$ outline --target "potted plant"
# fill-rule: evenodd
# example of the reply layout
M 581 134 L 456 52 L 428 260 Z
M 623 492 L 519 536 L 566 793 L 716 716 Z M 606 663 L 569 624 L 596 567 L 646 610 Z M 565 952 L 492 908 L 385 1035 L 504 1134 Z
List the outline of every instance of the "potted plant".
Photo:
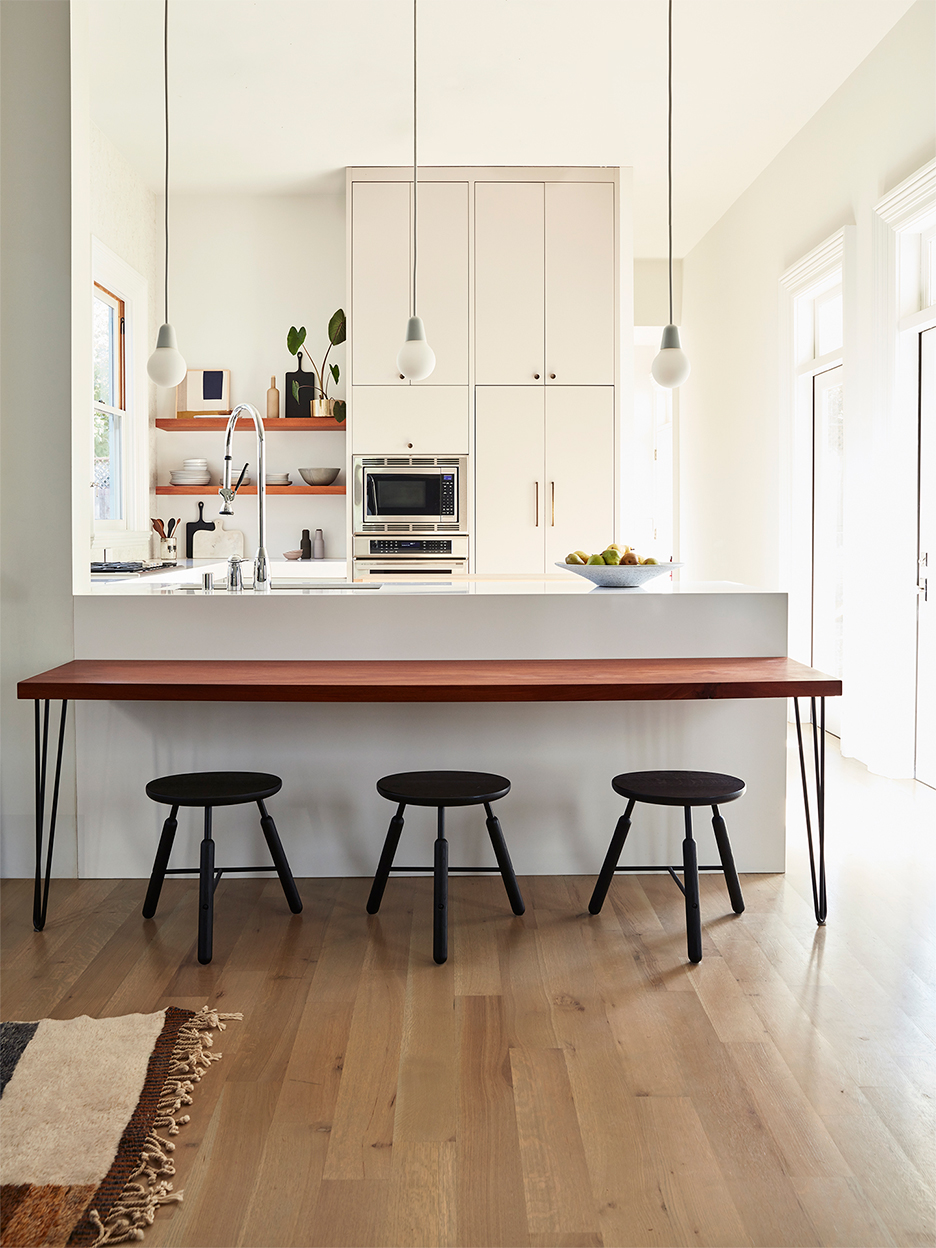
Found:
M 328 347 L 320 367 L 308 357 L 312 367 L 313 380 L 306 386 L 293 379 L 292 384 L 292 397 L 297 402 L 302 402 L 300 391 L 311 390 L 310 409 L 312 418 L 331 418 L 343 423 L 346 415 L 346 404 L 344 400 L 328 398 L 328 385 L 333 380 L 337 385 L 340 375 L 339 365 L 333 363 L 325 370 L 331 348 L 344 342 L 346 338 L 346 317 L 343 309 L 337 309 L 328 322 Z M 287 348 L 293 356 L 298 354 L 306 339 L 306 328 L 290 327 L 287 336 Z M 315 398 L 316 388 L 320 396 Z

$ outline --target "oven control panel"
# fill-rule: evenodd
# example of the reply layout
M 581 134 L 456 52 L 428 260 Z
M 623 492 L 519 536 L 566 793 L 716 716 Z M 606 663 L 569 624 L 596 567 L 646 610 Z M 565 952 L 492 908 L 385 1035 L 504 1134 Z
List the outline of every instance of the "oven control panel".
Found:
M 417 539 L 413 540 L 397 539 L 369 539 L 369 554 L 374 555 L 402 555 L 409 556 L 423 554 L 452 554 L 452 539 Z
M 455 475 L 451 473 L 443 473 L 441 477 L 441 486 L 440 490 L 441 504 L 440 511 L 442 516 L 452 516 L 456 515 L 455 502 Z

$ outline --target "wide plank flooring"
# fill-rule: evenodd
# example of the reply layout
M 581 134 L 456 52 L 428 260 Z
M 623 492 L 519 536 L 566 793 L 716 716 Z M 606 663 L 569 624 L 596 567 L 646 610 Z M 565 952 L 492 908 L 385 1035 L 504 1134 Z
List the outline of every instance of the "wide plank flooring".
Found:
M 586 914 L 594 876 L 522 878 L 527 913 L 513 917 L 498 877 L 455 877 L 451 883 L 450 960 L 443 968 L 431 962 L 431 880 L 391 879 L 378 917 L 364 913 L 369 880 L 300 880 L 305 912 L 290 916 L 276 880 L 224 879 L 217 891 L 214 962 L 202 968 L 195 959 L 196 884 L 169 880 L 154 921 L 140 918 L 145 881 L 53 881 L 50 923 L 42 935 L 31 932 L 30 881 L 3 882 L 3 1017 L 28 1019 L 213 1005 L 246 1016 L 215 1040 L 224 1057 L 200 1083 L 188 1126 L 176 1138 L 176 1187 L 185 1189 L 185 1202 L 162 1209 L 145 1237 L 150 1248 L 274 1248 L 292 1245 L 550 1248 L 588 1246 L 929 1246 L 934 1244 L 933 838 L 936 792 L 916 783 L 880 780 L 830 751 L 830 918 L 819 930 L 812 915 L 797 789 L 790 788 L 790 865 L 786 876 L 743 876 L 746 913 L 734 917 L 719 877 L 702 879 L 704 962 L 687 964 L 681 895 L 667 876 L 617 877 L 601 916 Z

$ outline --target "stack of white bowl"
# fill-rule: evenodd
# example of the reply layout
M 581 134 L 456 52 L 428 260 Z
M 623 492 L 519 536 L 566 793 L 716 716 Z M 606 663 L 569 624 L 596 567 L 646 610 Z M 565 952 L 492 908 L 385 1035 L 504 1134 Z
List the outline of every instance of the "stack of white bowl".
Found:
M 170 470 L 171 485 L 186 486 L 207 485 L 210 481 L 207 459 L 187 459 L 183 461 L 182 469 Z
M 291 485 L 290 473 L 267 473 L 265 477 L 265 482 L 268 487 L 277 486 L 287 486 Z

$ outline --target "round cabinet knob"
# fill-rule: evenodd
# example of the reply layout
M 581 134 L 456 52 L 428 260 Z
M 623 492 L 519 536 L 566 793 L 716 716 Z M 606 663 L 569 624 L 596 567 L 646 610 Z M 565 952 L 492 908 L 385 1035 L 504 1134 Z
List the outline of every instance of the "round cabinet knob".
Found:
M 413 443 L 409 442 L 407 444 L 407 448 L 409 449 L 413 449 Z
M 534 373 L 533 376 L 536 380 L 540 379 L 540 374 L 538 373 Z
M 401 373 L 399 375 L 399 379 L 401 379 L 401 380 L 405 379 L 405 375 Z
M 556 378 L 556 374 L 554 373 L 550 373 L 549 376 L 550 379 L 554 379 Z

